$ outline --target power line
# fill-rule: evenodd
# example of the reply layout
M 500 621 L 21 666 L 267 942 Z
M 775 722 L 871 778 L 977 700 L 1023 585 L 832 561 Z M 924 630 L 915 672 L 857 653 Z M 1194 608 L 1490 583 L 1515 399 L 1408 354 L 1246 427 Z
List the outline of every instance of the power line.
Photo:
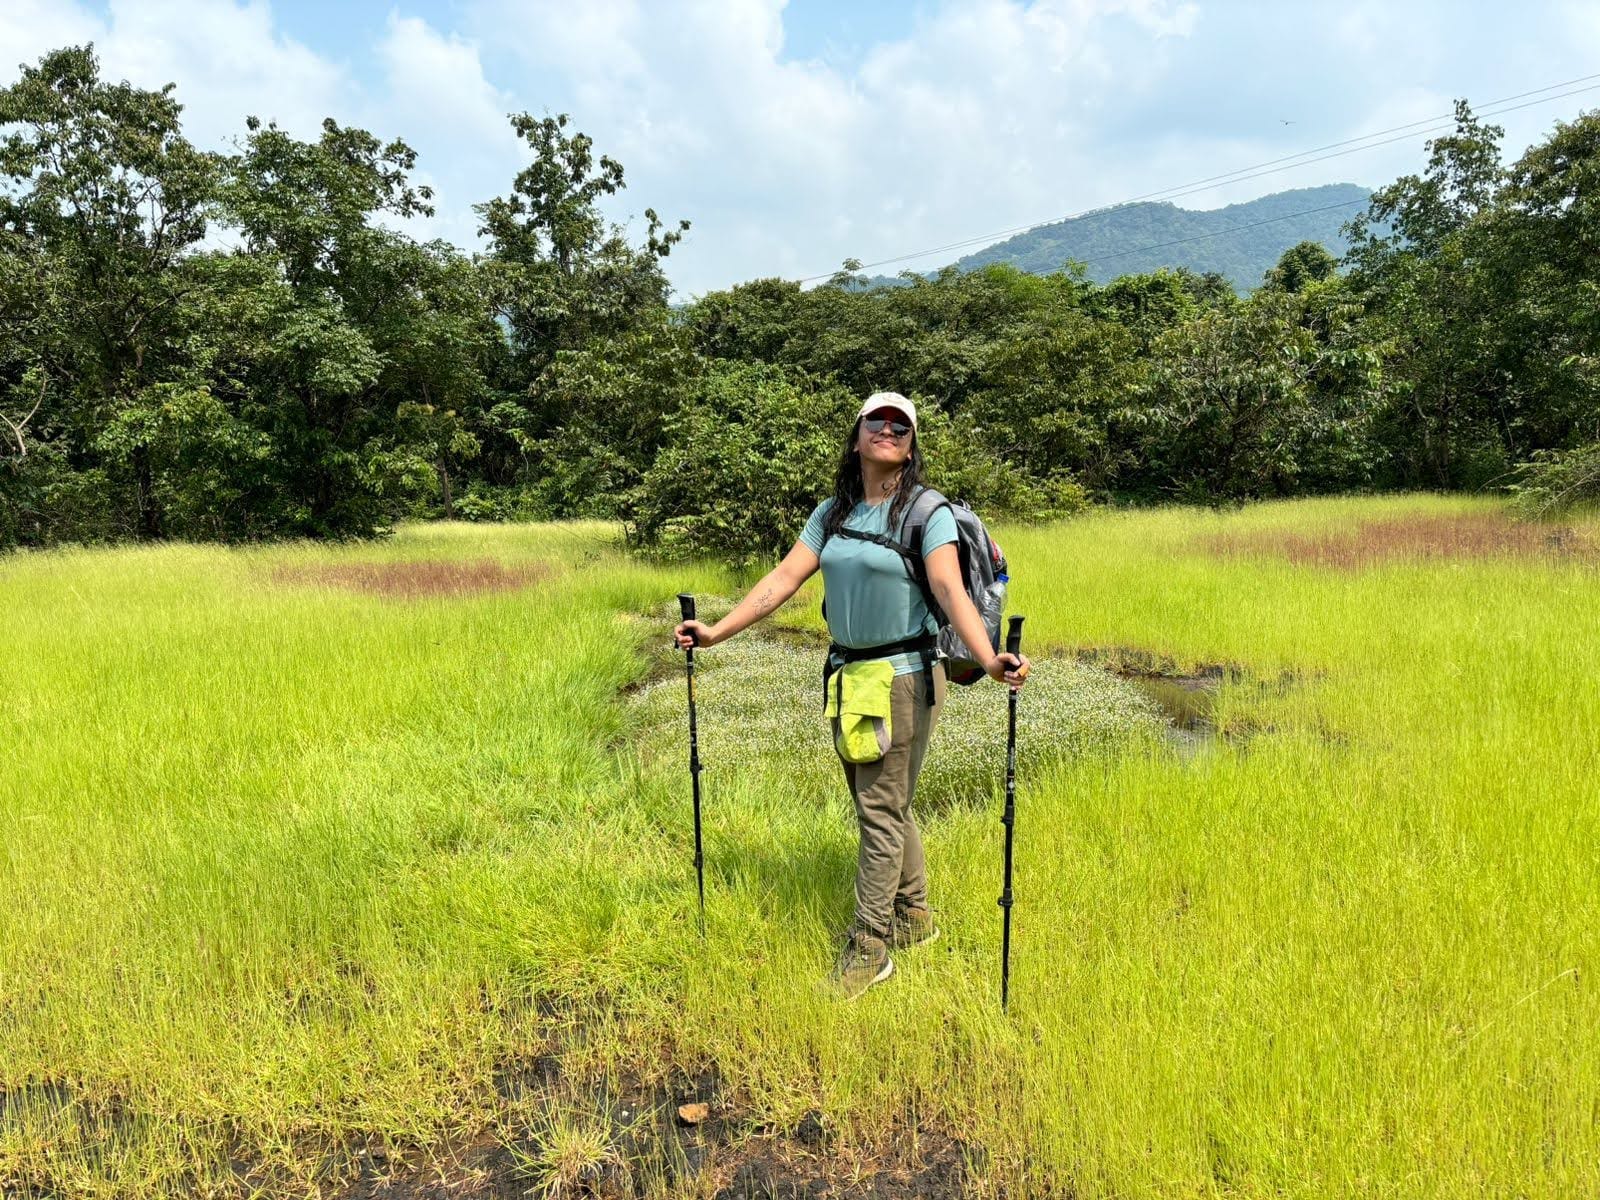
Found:
M 969 238 L 909 254 L 895 256 L 862 265 L 863 270 L 977 245 L 988 244 L 1000 238 L 1037 229 L 1042 226 L 1093 215 L 1108 213 L 1133 201 L 1126 201 L 1115 205 L 1086 210 L 1049 220 L 998 232 Z M 1454 123 L 1452 118 L 1435 118 L 1435 124 L 1430 128 L 1419 130 L 1329 154 L 1322 154 L 1315 157 L 1303 157 L 1311 151 L 1291 157 L 1302 160 L 1285 166 L 1258 165 L 1269 169 L 1243 168 L 1231 174 L 1230 182 L 1242 182 L 1296 167 L 1303 166 L 1410 139 L 1422 133 L 1433 132 L 1448 128 Z M 1595 84 L 1556 95 L 1488 111 L 1494 105 L 1505 101 L 1494 102 L 1478 115 L 1492 116 L 1598 89 L 1600 84 Z M 1178 185 L 1150 195 L 1163 195 L 1168 200 L 1207 190 L 1207 186 L 1203 181 L 1192 184 Z M 804 278 L 798 282 L 804 283 L 832 277 L 832 273 Z
M 1308 158 L 1316 151 L 1309 151 L 1245 168 L 1212 178 L 1240 182 L 1285 170 L 1291 166 L 1278 167 L 1273 165 L 1293 159 L 1303 160 L 1289 164 L 1296 167 L 1308 165 L 1362 150 L 1374 148 L 1415 137 L 1422 133 L 1441 130 L 1453 124 L 1453 115 L 1427 119 L 1434 122 L 1431 128 L 1414 130 L 1409 133 L 1375 142 L 1369 140 L 1389 131 L 1382 131 L 1345 142 L 1331 144 L 1337 146 L 1356 141 L 1369 141 L 1369 144 L 1331 154 L 1324 154 Z M 1119 207 L 1146 197 L 1141 197 L 1115 205 L 1086 210 L 1049 220 L 969 238 L 909 254 L 895 256 L 863 265 L 861 270 L 965 248 L 970 246 L 989 243 L 1001 238 L 1063 221 L 1110 212 Z M 1600 88 L 1600 85 L 1592 85 L 1553 96 L 1548 96 L 1521 105 L 1507 105 L 1508 101 L 1552 89 L 1544 88 L 1491 102 L 1477 115 L 1492 116 Z M 1146 196 L 1164 196 L 1168 199 L 1179 198 L 1205 189 L 1210 180 L 1178 185 Z M 798 282 L 805 283 L 831 277 L 831 273 L 804 278 Z M 1582 79 L 1600 78 L 1600 76 L 1587 76 Z M 1567 86 L 1566 84 L 1551 85 L 1557 88 Z M 1413 122 L 1412 126 L 1426 122 Z M 1502 109 L 1496 106 L 1506 104 Z M 1581 82 L 1581 79 L 1568 82 Z
M 1285 166 L 1274 167 L 1241 176 L 1229 182 L 1239 182 L 1307 165 L 1414 138 L 1423 133 L 1439 131 L 1453 127 L 1453 117 L 1429 128 L 1387 138 L 1352 148 L 1321 155 Z M 1593 84 L 1551 96 L 1485 111 L 1480 116 L 1497 116 L 1501 114 L 1595 90 L 1600 90 L 1600 84 Z M 1170 200 L 1208 189 L 1203 185 L 1193 185 L 1184 190 L 1174 190 L 1166 198 Z
M 1442 121 L 1454 121 L 1454 111 L 1447 114 L 1441 114 L 1336 142 L 1211 177 L 1134 197 L 1123 203 L 1130 203 L 1158 198 L 1171 191 L 1207 184 L 1230 181 L 1233 176 L 1336 149 L 1377 138 L 1408 131 L 1413 133 L 1424 132 L 1418 127 L 1434 125 Z M 1582 83 L 1600 80 L 1600 72 L 1491 101 L 1484 105 L 1485 110 L 1503 104 Z M 1561 97 L 1546 97 L 1555 100 Z
M 1126 205 L 1158 197 L 1168 201 L 1202 191 L 1220 181 L 1236 183 L 1386 145 L 1450 127 L 1454 121 L 1453 112 L 1348 139 L 1204 179 L 1159 190 L 1113 204 L 985 234 L 862 264 L 860 271 L 985 244 L 1060 222 L 1107 213 Z M 1600 83 L 1587 83 L 1600 78 L 1598 73 L 1489 101 L 1475 116 L 1490 117 L 1600 89 Z M 830 278 L 836 271 L 800 278 L 802 284 Z M 1580 83 L 1589 84 L 1555 95 L 1539 95 Z M 1530 96 L 1541 96 L 1520 104 L 1509 103 Z M 1393 136 L 1384 136 L 1403 130 L 1409 131 Z

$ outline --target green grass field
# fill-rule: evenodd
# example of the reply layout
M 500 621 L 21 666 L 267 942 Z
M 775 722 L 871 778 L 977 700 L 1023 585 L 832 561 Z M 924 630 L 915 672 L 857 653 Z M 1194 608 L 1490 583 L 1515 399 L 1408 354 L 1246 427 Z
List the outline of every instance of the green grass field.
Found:
M 712 1196 L 758 1140 L 848 1188 L 937 1153 L 956 1156 L 972 1193 L 1085 1197 L 1593 1195 L 1600 1189 L 1600 812 L 1600 588 L 1593 521 L 1552 546 L 1479 501 L 1415 497 L 1094 515 L 1059 527 L 1002 530 L 1038 671 L 1025 693 L 1011 1014 L 999 1013 L 999 758 L 1003 756 L 1004 691 L 987 684 L 957 698 L 935 739 L 923 822 L 943 936 L 855 1005 L 838 1005 L 818 987 L 849 911 L 856 831 L 818 709 L 815 596 L 798 596 L 772 630 L 699 655 L 706 797 L 707 939 L 697 937 L 680 658 L 665 650 L 677 590 L 731 598 L 743 583 L 712 567 L 672 572 L 627 560 L 603 525 L 408 528 L 381 546 L 226 549 L 181 546 L 23 555 L 0 560 L 0 746 L 0 1192 L 25 1196 L 366 1195 L 374 1179 L 514 1196 L 613 1190 Z M 1078 657 L 1224 669 L 1213 746 L 1176 754 L 1140 693 Z M 643 1146 L 623 1114 L 670 1096 L 699 1079 L 720 1132 L 697 1173 Z M 827 1136 L 801 1144 L 781 1137 L 817 1113 Z

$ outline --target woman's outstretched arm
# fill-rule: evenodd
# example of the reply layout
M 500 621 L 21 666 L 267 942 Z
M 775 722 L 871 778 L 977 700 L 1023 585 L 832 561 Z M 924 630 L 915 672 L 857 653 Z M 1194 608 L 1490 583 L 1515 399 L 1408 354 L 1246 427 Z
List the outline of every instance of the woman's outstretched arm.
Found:
M 676 627 L 675 637 L 680 649 L 695 644 L 702 647 L 717 645 L 778 609 L 816 572 L 820 564 L 817 554 L 802 542 L 796 542 L 784 559 L 755 585 L 731 611 L 713 625 L 708 626 L 697 620 L 683 622 Z

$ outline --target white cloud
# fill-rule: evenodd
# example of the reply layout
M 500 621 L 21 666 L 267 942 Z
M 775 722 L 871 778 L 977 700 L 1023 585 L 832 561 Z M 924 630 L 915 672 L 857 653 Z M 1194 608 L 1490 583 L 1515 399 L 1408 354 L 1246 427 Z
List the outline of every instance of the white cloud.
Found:
M 198 145 L 211 147 L 242 134 L 247 113 L 273 121 L 304 136 L 315 132 L 323 116 L 348 110 L 355 95 L 342 71 L 311 50 L 276 31 L 267 3 L 234 4 L 226 0 L 113 0 L 104 19 L 73 0 L 21 0 L 0 6 L 0 42 L 4 59 L 35 63 L 47 50 L 93 41 L 103 76 L 154 89 L 176 81 L 186 135 Z
M 404 18 L 395 13 L 390 16 L 387 34 L 377 48 L 377 56 L 384 68 L 391 119 L 409 130 L 419 125 L 480 145 L 503 141 L 509 130 L 506 114 L 514 102 L 486 80 L 476 46 L 457 36 L 440 34 L 420 18 Z
M 439 237 L 465 248 L 475 248 L 477 220 L 470 207 L 505 189 L 523 157 L 522 146 L 507 117 L 517 106 L 514 98 L 488 82 L 476 44 L 459 36 L 440 33 L 422 19 L 392 13 L 375 54 L 382 69 L 381 88 L 365 102 L 367 122 L 403 138 L 418 154 L 413 182 L 433 188 L 434 218 L 411 221 L 408 231 L 421 238 Z
M 34 65 L 44 52 L 71 44 L 83 44 L 103 36 L 104 28 L 99 19 L 71 3 L 60 3 L 55 0 L 10 0 L 0 6 L 0 78 L 13 79 L 18 64 Z
M 487 0 L 475 10 L 474 29 L 502 31 L 501 47 L 527 69 L 555 73 L 554 91 L 573 100 L 579 125 L 626 163 L 634 212 L 645 203 L 693 219 L 696 228 L 671 261 L 676 279 L 689 292 L 760 274 L 824 272 L 847 256 L 908 249 L 988 227 L 1102 200 L 1073 183 L 1093 176 L 1084 122 L 1108 89 L 1147 75 L 1148 63 L 1120 61 L 1103 42 L 1107 26 L 1122 26 L 1146 39 L 1182 38 L 1194 24 L 1195 7 L 1152 0 L 958 0 L 940 7 L 901 39 L 873 47 L 849 75 L 824 63 L 783 57 L 783 4 L 773 0 L 679 6 L 603 4 L 575 23 L 568 7 L 543 1 Z
M 185 131 L 197 144 L 212 145 L 243 133 L 245 115 L 256 115 L 303 136 L 313 136 L 325 116 L 347 111 L 355 96 L 343 71 L 306 47 L 276 31 L 267 3 L 196 3 L 191 0 L 113 0 L 107 34 L 98 46 L 105 75 L 152 87 L 176 80 L 178 96 L 185 106 Z
M 69 41 L 95 40 L 107 75 L 154 87 L 175 79 L 192 138 L 216 146 L 254 113 L 310 137 L 325 114 L 406 141 L 419 152 L 415 180 L 435 187 L 438 215 L 413 231 L 475 245 L 474 203 L 505 192 L 528 155 L 505 121 L 508 111 L 565 112 L 626 168 L 629 188 L 610 210 L 621 219 L 650 206 L 695 225 L 667 265 L 684 294 L 762 275 L 824 273 L 849 255 L 868 261 L 1097 206 L 1443 111 L 1468 87 L 1476 102 L 1588 72 L 1600 43 L 1600 18 L 1592 2 L 1559 0 L 1544 14 L 1508 14 L 1489 2 L 1466 14 L 1444 0 L 1267 6 L 1224 0 L 932 0 L 904 30 L 841 61 L 792 54 L 785 33 L 816 13 L 780 0 L 584 0 L 461 0 L 449 24 L 396 10 L 369 44 L 307 45 L 287 35 L 265 0 L 113 0 L 104 18 L 78 0 L 0 0 L 0 68 Z M 1414 141 L 1204 191 L 1179 202 L 1192 206 L 1226 203 L 1281 188 L 1348 178 L 1379 184 L 1420 165 L 1420 135 Z M 1506 120 L 1508 158 L 1583 100 L 1511 114 Z M 953 252 L 907 263 L 922 269 L 952 260 Z

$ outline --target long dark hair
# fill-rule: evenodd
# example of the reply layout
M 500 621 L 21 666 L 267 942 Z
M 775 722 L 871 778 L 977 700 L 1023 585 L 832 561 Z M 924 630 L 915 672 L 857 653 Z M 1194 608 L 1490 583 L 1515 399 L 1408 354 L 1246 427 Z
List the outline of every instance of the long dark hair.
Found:
M 859 418 L 844 443 L 834 483 L 833 503 L 824 520 L 824 530 L 829 537 L 839 532 L 855 507 L 864 497 L 864 480 L 859 451 L 857 447 L 860 425 Z M 899 522 L 916 491 L 924 485 L 923 459 L 915 430 L 911 434 L 911 452 L 901 468 L 894 496 L 890 503 L 887 526 L 890 536 L 896 536 Z

